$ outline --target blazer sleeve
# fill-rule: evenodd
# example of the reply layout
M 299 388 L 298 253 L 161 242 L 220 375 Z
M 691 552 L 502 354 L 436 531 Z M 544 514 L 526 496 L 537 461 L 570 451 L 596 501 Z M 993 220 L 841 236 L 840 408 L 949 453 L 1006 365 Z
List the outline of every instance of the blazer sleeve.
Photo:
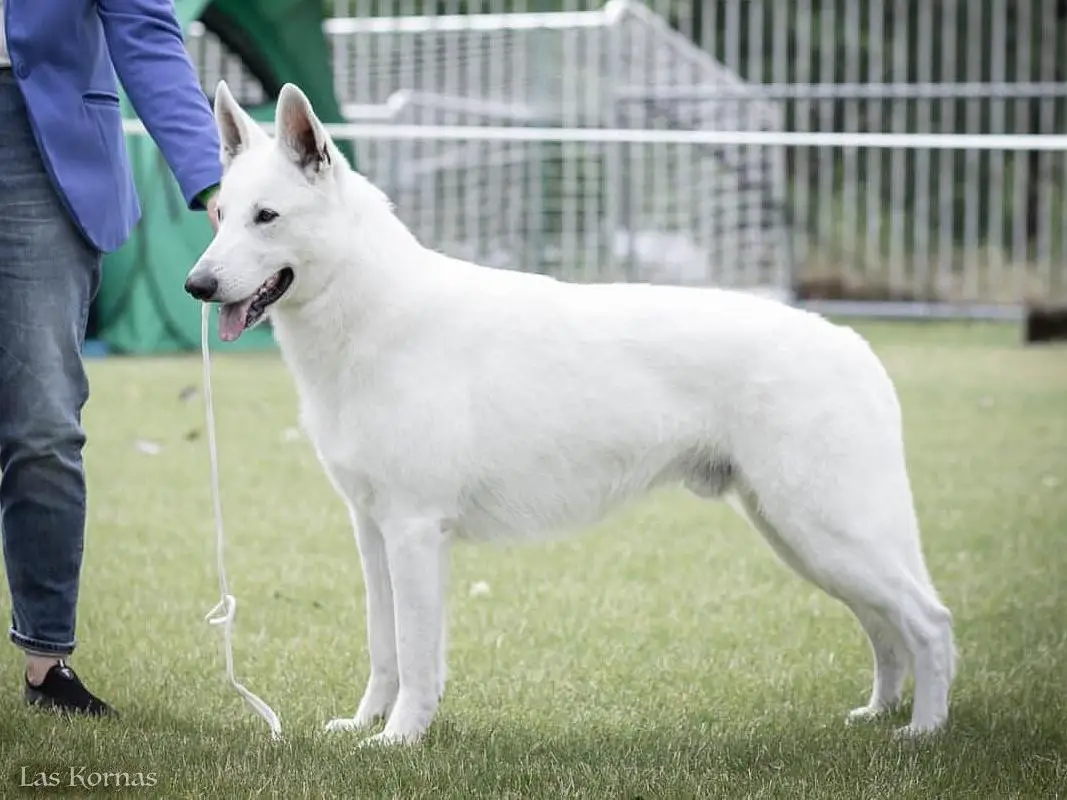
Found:
M 120 81 L 136 112 L 157 145 L 178 183 L 188 208 L 202 211 L 203 205 L 197 195 L 221 181 L 220 145 L 214 116 L 186 50 L 172 0 L 99 0 L 99 12 L 112 61 Z

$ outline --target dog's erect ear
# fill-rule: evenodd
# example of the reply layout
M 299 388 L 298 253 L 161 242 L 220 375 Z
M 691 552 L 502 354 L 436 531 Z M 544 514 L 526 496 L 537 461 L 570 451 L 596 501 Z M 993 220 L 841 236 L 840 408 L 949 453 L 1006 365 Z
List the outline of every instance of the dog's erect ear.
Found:
M 214 102 L 214 112 L 220 137 L 220 159 L 224 169 L 228 168 L 235 157 L 246 150 L 254 143 L 267 137 L 266 133 L 237 103 L 224 80 L 220 80 L 217 85 Z
M 312 109 L 310 102 L 301 90 L 294 85 L 286 83 L 281 89 L 276 108 L 276 134 L 283 150 L 294 163 L 311 179 L 325 173 L 332 163 L 330 143 L 327 133 Z

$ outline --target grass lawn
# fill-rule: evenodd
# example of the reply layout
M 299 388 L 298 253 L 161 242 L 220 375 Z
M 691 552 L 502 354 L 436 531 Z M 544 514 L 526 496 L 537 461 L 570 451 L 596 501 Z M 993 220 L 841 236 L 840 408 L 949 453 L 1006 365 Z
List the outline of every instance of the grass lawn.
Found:
M 1067 349 L 1024 349 L 1011 326 L 860 325 L 884 358 L 901 392 L 912 473 L 932 576 L 955 617 L 961 658 L 949 728 L 940 740 L 925 744 L 892 742 L 889 731 L 907 716 L 847 730 L 844 713 L 867 700 L 871 657 L 860 627 L 844 609 L 782 567 L 761 539 L 727 509 L 669 490 L 618 513 L 584 536 L 547 545 L 455 549 L 450 597 L 450 684 L 430 739 L 416 750 L 358 751 L 353 736 L 322 734 L 326 719 L 353 714 L 367 673 L 361 570 L 346 516 L 305 441 L 291 435 L 297 417 L 292 383 L 274 355 L 216 358 L 214 371 L 231 587 L 239 601 L 235 652 L 239 677 L 280 713 L 287 740 L 277 744 L 224 679 L 219 631 L 202 620 L 218 598 L 202 399 L 182 391 L 201 382 L 199 358 L 99 361 L 90 365 L 94 394 L 87 411 L 90 512 L 75 667 L 124 714 L 119 722 L 63 721 L 22 709 L 18 651 L 0 647 L 0 797 L 46 794 L 19 787 L 22 772 L 59 772 L 68 791 L 70 770 L 155 773 L 154 797 L 530 797 L 1067 798 Z M 0 594 L 0 616 L 10 614 L 6 590 Z M 471 593 L 472 584 L 485 581 L 488 594 Z

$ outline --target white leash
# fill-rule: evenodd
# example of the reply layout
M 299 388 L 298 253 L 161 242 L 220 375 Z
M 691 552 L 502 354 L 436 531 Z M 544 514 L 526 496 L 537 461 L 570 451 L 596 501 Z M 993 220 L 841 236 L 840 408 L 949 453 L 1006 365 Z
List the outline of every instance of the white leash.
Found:
M 236 610 L 236 598 L 229 593 L 224 562 L 224 532 L 213 409 L 209 347 L 209 315 L 211 308 L 210 303 L 202 303 L 202 353 L 207 432 L 210 457 L 211 473 L 217 540 L 217 564 L 221 596 L 221 601 L 205 616 L 209 624 L 222 626 L 224 637 L 227 675 L 231 683 L 247 702 L 270 726 L 273 739 L 281 739 L 281 727 L 279 719 L 271 707 L 237 681 L 234 670 L 232 644 L 232 631 Z

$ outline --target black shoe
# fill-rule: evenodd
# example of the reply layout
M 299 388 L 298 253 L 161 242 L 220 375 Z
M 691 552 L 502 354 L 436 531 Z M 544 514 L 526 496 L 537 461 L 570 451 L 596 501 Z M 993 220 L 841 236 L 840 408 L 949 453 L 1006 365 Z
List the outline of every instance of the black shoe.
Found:
M 40 685 L 34 686 L 24 677 L 25 687 L 24 694 L 28 705 L 51 709 L 66 713 L 94 716 L 118 716 L 114 709 L 88 691 L 71 667 L 61 660 L 49 669 Z

